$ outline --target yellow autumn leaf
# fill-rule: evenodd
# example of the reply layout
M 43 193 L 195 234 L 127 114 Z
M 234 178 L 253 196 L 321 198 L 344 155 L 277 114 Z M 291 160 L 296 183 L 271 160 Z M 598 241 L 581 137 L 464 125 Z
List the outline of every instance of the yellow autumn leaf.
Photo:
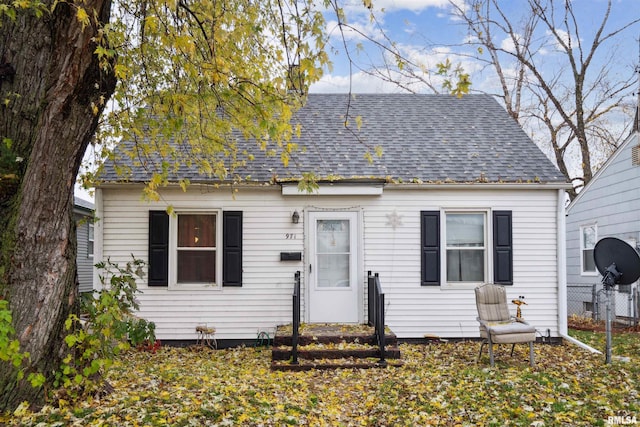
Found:
M 89 23 L 89 16 L 86 11 L 83 7 L 78 7 L 77 9 L 76 16 L 77 20 L 82 24 L 83 30 Z

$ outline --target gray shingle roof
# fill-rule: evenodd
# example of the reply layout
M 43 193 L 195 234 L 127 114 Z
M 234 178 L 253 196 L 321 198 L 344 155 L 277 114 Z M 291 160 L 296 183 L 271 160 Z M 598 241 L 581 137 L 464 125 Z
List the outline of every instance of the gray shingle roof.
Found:
M 397 182 L 454 183 L 481 182 L 526 182 L 563 183 L 567 180 L 493 97 L 486 95 L 467 95 L 461 98 L 445 95 L 389 94 L 310 94 L 306 105 L 294 115 L 293 123 L 300 123 L 302 127 L 301 138 L 294 138 L 300 149 L 292 155 L 288 167 L 283 166 L 278 156 L 268 156 L 252 142 L 242 140 L 256 158 L 233 172 L 242 177 L 251 176 L 251 181 L 268 182 L 275 176 L 279 180 L 294 180 L 300 178 L 303 172 L 313 172 L 320 177 L 338 177 L 344 179 L 389 179 Z M 180 176 L 194 182 L 215 182 L 215 179 L 199 174 L 195 168 L 182 167 Z M 123 180 L 116 175 L 112 164 L 106 164 L 101 178 L 108 182 Z M 128 181 L 140 182 L 148 180 L 147 172 L 134 167 Z M 365 158 L 365 153 L 377 146 L 382 147 L 383 155 L 371 162 Z M 132 165 L 131 159 L 119 159 L 116 155 L 116 162 Z M 349 112 L 349 130 L 344 125 L 347 107 Z M 359 129 L 355 121 L 358 116 L 363 120 Z
M 74 197 L 74 206 L 80 208 L 87 210 L 92 211 L 95 209 L 94 203 L 91 202 L 78 197 Z

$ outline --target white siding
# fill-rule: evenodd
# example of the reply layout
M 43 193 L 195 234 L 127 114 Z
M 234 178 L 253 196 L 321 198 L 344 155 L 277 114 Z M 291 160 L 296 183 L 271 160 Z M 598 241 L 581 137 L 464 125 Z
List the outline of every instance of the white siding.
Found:
M 176 208 L 205 208 L 243 211 L 243 287 L 189 291 L 148 287 L 142 282 L 141 315 L 155 322 L 159 339 L 195 339 L 195 325 L 207 323 L 217 328 L 217 339 L 252 339 L 261 330 L 271 330 L 277 325 L 291 322 L 291 296 L 295 270 L 302 270 L 304 287 L 304 254 L 302 262 L 279 261 L 279 252 L 304 252 L 304 212 L 314 209 L 359 209 L 363 211 L 364 272 L 370 270 L 379 273 L 387 301 L 387 323 L 399 337 L 408 338 L 434 334 L 446 337 L 478 337 L 473 287 L 453 289 L 420 286 L 420 211 L 461 208 L 509 210 L 513 211 L 514 286 L 507 288 L 509 299 L 524 295 L 529 305 L 523 307 L 523 315 L 543 333 L 549 328 L 553 337 L 558 335 L 557 190 L 439 190 L 410 190 L 394 189 L 387 186 L 382 196 L 281 196 L 279 188 L 243 189 L 233 195 L 229 189 L 203 191 L 193 186 L 185 193 L 179 190 L 162 191 L 162 202 L 140 202 L 140 189 L 103 189 L 97 193 L 103 199 L 96 204 L 102 211 L 96 215 L 102 219 L 103 258 L 124 263 L 133 256 L 147 260 L 148 211 L 172 206 Z M 401 223 L 394 229 L 388 219 L 396 211 Z M 297 209 L 301 215 L 299 224 L 291 224 L 291 215 Z M 363 305 L 366 311 L 366 288 Z

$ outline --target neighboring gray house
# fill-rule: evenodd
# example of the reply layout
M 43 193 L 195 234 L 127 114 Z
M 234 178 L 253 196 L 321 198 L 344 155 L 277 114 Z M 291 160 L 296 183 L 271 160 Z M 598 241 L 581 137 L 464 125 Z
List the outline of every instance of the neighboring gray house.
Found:
M 400 338 L 423 338 L 427 333 L 447 337 L 478 337 L 474 288 L 485 281 L 506 284 L 509 299 L 524 295 L 528 304 L 522 313 L 543 335 L 562 336 L 566 334 L 564 247 L 565 191 L 569 186 L 564 177 L 495 99 L 485 95 L 466 96 L 399 94 L 309 94 L 306 105 L 293 116 L 292 125 L 301 124 L 301 135 L 292 139 L 299 147 L 285 168 L 277 156 L 268 156 L 255 142 L 239 140 L 237 164 L 246 156 L 247 163 L 233 171 L 246 179 L 236 183 L 200 174 L 195 167 L 181 170 L 191 184 L 184 192 L 177 183 L 159 189 L 159 201 L 141 201 L 141 191 L 150 177 L 140 164 L 148 166 L 158 161 L 154 153 L 135 161 L 115 154 L 115 161 L 132 175 L 119 177 L 110 161 L 104 165 L 101 184 L 96 188 L 96 260 L 108 259 L 124 264 L 133 256 L 149 263 L 148 273 L 139 285 L 140 316 L 156 323 L 156 335 L 164 341 L 196 339 L 196 325 L 216 326 L 216 339 L 252 340 L 257 332 L 291 322 L 295 271 L 301 271 L 303 321 L 313 323 L 355 323 L 367 321 L 367 271 L 378 273 L 386 296 L 386 322 Z M 307 194 L 296 187 L 304 172 L 314 172 L 321 180 L 317 191 Z M 360 127 L 348 130 L 344 127 L 346 112 L 363 120 Z M 382 147 L 383 157 L 367 160 L 365 151 L 376 146 Z
M 637 250 L 640 243 L 640 134 L 636 115 L 635 124 L 631 133 L 598 171 L 567 208 L 566 233 L 568 304 L 568 314 L 588 315 L 594 312 L 596 300 L 592 291 L 593 285 L 600 289 L 602 276 L 598 273 L 593 256 L 593 248 L 598 241 L 605 237 L 615 237 L 627 242 Z M 631 314 L 624 296 L 616 298 L 616 315 Z M 622 288 L 630 297 L 637 284 Z M 604 309 L 601 305 L 600 312 Z
M 77 265 L 79 285 L 79 292 L 91 292 L 93 288 L 94 241 L 94 204 L 90 202 L 74 196 L 74 218 L 76 222 L 77 250 Z

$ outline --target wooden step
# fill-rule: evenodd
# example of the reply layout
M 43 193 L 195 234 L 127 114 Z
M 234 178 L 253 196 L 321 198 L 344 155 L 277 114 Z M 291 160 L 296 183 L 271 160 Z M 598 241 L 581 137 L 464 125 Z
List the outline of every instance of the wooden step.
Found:
M 298 347 L 298 357 L 302 359 L 329 359 L 352 358 L 360 358 L 362 359 L 379 357 L 380 352 L 378 347 L 364 346 L 361 348 L 309 348 L 306 346 Z M 272 347 L 272 360 L 289 360 L 292 356 L 292 348 L 289 346 Z M 396 346 L 386 346 L 385 351 L 385 357 L 388 359 L 400 359 L 400 349 Z
M 400 351 L 397 345 L 397 336 L 387 328 L 385 332 L 385 361 L 380 361 L 380 350 L 378 346 L 374 328 L 368 325 L 318 324 L 304 324 L 300 326 L 298 342 L 298 364 L 292 364 L 292 330 L 291 325 L 284 325 L 277 328 L 272 347 L 272 370 L 299 371 L 315 369 L 325 370 L 332 369 L 363 369 L 402 365 Z
M 301 346 L 317 343 L 322 344 L 338 343 L 342 342 L 349 343 L 357 343 L 365 345 L 377 345 L 374 327 L 366 325 L 315 324 L 306 324 L 301 326 L 298 343 Z M 277 328 L 273 343 L 274 346 L 292 346 L 292 334 L 291 325 L 284 325 Z M 387 328 L 385 332 L 385 341 L 388 346 L 397 346 L 397 338 L 395 334 Z
M 371 358 L 363 359 L 357 358 L 349 359 L 337 359 L 307 360 L 301 359 L 298 364 L 293 364 L 287 361 L 272 361 L 271 369 L 281 371 L 292 371 L 325 370 L 350 369 L 369 369 L 378 368 L 399 367 L 403 366 L 402 360 L 387 360 L 381 364 L 378 358 Z

